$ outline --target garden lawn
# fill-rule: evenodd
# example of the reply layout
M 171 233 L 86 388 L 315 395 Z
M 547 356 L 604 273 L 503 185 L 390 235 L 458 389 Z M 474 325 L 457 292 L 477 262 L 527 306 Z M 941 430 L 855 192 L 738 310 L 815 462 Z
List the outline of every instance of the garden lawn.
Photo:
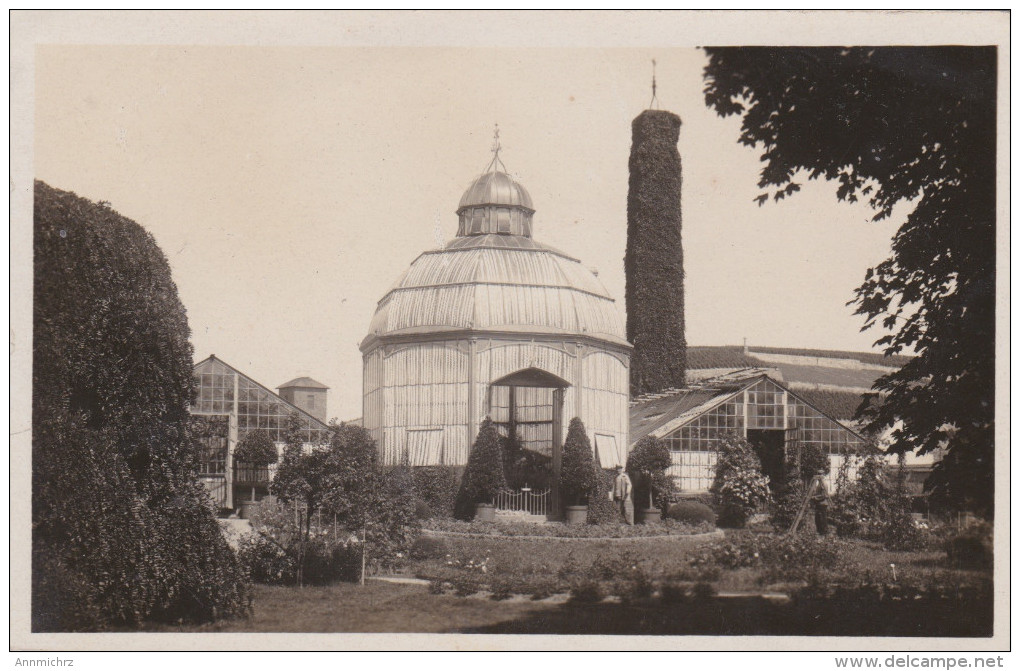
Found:
M 200 626 L 149 626 L 148 631 L 211 633 L 215 632 L 260 633 L 448 633 L 686 635 L 824 635 L 851 636 L 990 636 L 990 611 L 968 610 L 901 602 L 876 608 L 847 610 L 845 603 L 783 603 L 757 597 L 713 598 L 668 605 L 654 599 L 632 604 L 608 603 L 589 604 L 492 600 L 430 594 L 424 586 L 369 581 L 364 587 L 354 584 L 309 588 L 256 586 L 253 617 Z
M 357 584 L 343 583 L 325 587 L 298 587 L 255 586 L 254 613 L 250 619 L 223 620 L 212 624 L 193 626 L 149 625 L 147 631 L 178 632 L 350 633 L 444 633 L 471 630 L 497 626 L 508 620 L 527 620 L 538 615 L 539 611 L 553 609 L 555 605 L 530 602 L 497 603 L 487 600 L 431 595 L 425 586 L 390 583 L 370 579 L 363 587 Z

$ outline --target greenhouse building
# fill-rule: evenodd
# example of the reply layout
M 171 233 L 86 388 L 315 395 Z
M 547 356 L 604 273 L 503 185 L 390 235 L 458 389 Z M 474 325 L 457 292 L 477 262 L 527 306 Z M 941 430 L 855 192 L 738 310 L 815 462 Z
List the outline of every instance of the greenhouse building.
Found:
M 222 511 L 237 509 L 241 503 L 258 499 L 266 494 L 274 468 L 234 462 L 233 455 L 239 442 L 252 430 L 264 429 L 280 451 L 286 440 L 287 423 L 292 415 L 300 422 L 300 438 L 304 444 L 319 444 L 327 438 L 328 428 L 324 422 L 260 384 L 242 372 L 212 355 L 194 366 L 199 395 L 190 409 L 194 425 L 199 432 L 203 448 L 200 464 L 200 479 L 209 491 L 215 505 Z M 323 397 L 319 402 L 325 407 Z
M 762 463 L 762 472 L 774 481 L 781 480 L 784 461 L 788 456 L 794 458 L 801 445 L 815 445 L 830 457 L 830 482 L 834 482 L 843 458 L 864 448 L 867 441 L 858 431 L 831 417 L 770 376 L 768 369 L 750 368 L 703 380 L 688 387 L 640 397 L 630 405 L 630 438 L 633 445 L 646 436 L 662 439 L 670 448 L 673 465 L 669 472 L 673 476 L 682 492 L 705 492 L 711 487 L 720 443 L 728 434 L 746 439 L 755 446 Z
M 556 468 L 566 424 L 575 416 L 584 420 L 594 450 L 605 468 L 624 463 L 627 454 L 630 346 L 625 337 L 625 324 L 617 305 L 597 277 L 577 259 L 533 239 L 534 206 L 527 190 L 510 176 L 500 160 L 498 143 L 490 167 L 467 188 L 457 207 L 458 227 L 456 237 L 442 248 L 423 252 L 379 302 L 361 350 L 363 355 L 363 423 L 378 444 L 385 464 L 464 466 L 481 421 L 490 416 L 504 434 L 516 432 L 526 449 L 549 457 Z

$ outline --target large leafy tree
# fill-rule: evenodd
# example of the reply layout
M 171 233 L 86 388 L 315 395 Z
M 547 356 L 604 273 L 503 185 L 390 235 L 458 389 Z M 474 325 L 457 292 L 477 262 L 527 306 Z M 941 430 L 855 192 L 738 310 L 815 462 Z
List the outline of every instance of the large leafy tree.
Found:
M 864 329 L 879 327 L 888 331 L 875 342 L 889 354 L 913 350 L 917 356 L 899 370 L 881 377 L 873 388 L 884 397 L 881 404 L 864 404 L 858 412 L 874 432 L 892 428 L 893 452 L 946 450 L 927 485 L 938 498 L 991 514 L 993 505 L 994 427 L 995 186 L 996 48 L 988 47 L 856 48 L 707 48 L 706 103 L 722 116 L 742 116 L 741 143 L 763 149 L 759 201 L 778 200 L 800 190 L 799 180 L 822 178 L 838 182 L 837 199 L 852 202 L 865 198 L 875 210 L 876 221 L 888 217 L 897 203 L 910 202 L 914 208 L 894 237 L 890 257 L 867 271 L 852 303 L 865 320 Z

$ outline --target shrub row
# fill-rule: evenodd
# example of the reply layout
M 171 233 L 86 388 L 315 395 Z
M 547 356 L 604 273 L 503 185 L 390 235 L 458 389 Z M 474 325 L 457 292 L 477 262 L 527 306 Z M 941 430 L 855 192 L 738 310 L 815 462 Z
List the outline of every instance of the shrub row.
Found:
M 446 520 L 433 519 L 426 524 L 426 528 L 433 531 L 476 534 L 497 537 L 543 536 L 553 538 L 627 538 L 693 535 L 714 530 L 714 525 L 707 522 L 689 523 L 667 520 L 655 525 L 638 525 L 630 526 L 613 523 L 602 525 L 589 524 L 581 525 L 538 525 L 526 522 L 502 521 L 490 522 Z

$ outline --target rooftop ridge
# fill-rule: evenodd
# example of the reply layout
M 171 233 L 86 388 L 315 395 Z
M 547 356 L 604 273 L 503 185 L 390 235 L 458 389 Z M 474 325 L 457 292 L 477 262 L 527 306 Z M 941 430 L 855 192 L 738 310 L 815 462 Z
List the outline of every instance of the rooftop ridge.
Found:
M 748 367 L 709 378 L 692 383 L 682 388 L 671 387 L 661 391 L 645 393 L 633 398 L 630 402 L 631 407 L 638 404 L 679 395 L 685 393 L 696 391 L 716 390 L 721 392 L 732 386 L 740 384 L 756 377 L 768 374 L 769 369 L 760 367 Z

